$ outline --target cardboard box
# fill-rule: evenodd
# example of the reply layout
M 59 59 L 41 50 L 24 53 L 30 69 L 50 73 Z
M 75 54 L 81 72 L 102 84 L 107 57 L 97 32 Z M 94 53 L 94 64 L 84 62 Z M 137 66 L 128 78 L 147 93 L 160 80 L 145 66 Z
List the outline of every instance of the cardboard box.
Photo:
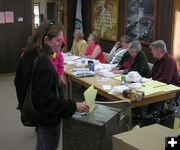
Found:
M 113 150 L 165 150 L 165 137 L 171 136 L 175 136 L 180 135 L 180 132 L 174 130 L 157 124 L 155 124 L 153 125 L 147 126 L 142 128 L 130 131 L 115 135 L 113 135 Z

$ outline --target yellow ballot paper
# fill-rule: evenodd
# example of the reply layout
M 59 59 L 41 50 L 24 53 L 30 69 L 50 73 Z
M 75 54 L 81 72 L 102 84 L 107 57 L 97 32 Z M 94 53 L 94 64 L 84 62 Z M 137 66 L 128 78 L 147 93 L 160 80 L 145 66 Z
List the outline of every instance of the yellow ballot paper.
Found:
M 154 81 L 148 81 L 150 82 L 143 83 L 143 85 L 150 88 L 150 87 L 153 88 L 159 87 L 167 85 L 167 84 L 162 82 L 156 81 L 152 80 Z
M 121 81 L 121 75 L 120 76 L 112 77 L 116 80 Z
M 97 94 L 97 90 L 95 89 L 94 89 L 93 85 L 89 87 L 84 93 L 85 100 L 87 105 L 89 105 L 90 109 L 89 107 L 89 112 L 93 111 L 95 106 L 95 99 Z

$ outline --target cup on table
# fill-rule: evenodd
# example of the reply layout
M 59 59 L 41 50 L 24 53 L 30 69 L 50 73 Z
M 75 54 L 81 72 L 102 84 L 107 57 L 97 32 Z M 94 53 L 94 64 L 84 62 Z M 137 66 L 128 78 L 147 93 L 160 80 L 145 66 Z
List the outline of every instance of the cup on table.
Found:
M 94 71 L 95 69 L 95 65 L 93 61 L 89 60 L 88 63 L 88 67 L 90 71 Z

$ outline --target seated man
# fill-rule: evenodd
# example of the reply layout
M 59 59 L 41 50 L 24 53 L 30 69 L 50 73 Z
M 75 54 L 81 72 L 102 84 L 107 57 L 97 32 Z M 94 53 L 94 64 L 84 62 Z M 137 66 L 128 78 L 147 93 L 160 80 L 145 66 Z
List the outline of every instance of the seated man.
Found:
M 152 69 L 152 79 L 155 80 L 169 84 L 173 84 L 177 86 L 180 86 L 180 78 L 179 73 L 177 67 L 177 65 L 173 57 L 168 54 L 167 51 L 166 45 L 163 40 L 158 40 L 151 43 L 150 48 L 151 48 L 151 52 L 154 58 L 156 58 L 155 62 Z M 159 103 L 150 104 L 148 107 L 147 113 L 150 114 L 154 112 L 155 111 L 159 111 L 162 109 L 164 102 L 157 102 Z
M 123 55 L 122 59 L 115 68 L 112 69 L 112 72 L 116 74 L 126 74 L 130 71 L 136 71 L 143 77 L 149 78 L 151 75 L 151 71 L 150 73 L 149 67 L 148 65 L 146 56 L 142 50 L 142 48 L 141 43 L 137 40 L 135 40 L 131 42 L 128 47 L 128 51 Z
M 131 41 L 131 38 L 129 36 L 125 35 L 126 36 L 122 36 L 120 39 L 120 41 L 116 42 L 116 43 L 112 49 L 109 54 L 109 57 L 107 63 L 115 64 L 116 63 L 120 62 L 124 53 L 128 51 L 127 50 L 128 46 Z
M 156 60 L 153 66 L 152 71 L 152 79 L 156 80 L 169 84 L 173 84 L 179 86 L 180 86 L 180 78 L 179 73 L 177 67 L 176 60 L 175 62 L 174 58 L 167 53 L 166 44 L 161 40 L 156 40 L 158 41 L 154 41 L 150 46 L 151 50 L 151 52 L 154 58 L 156 58 Z

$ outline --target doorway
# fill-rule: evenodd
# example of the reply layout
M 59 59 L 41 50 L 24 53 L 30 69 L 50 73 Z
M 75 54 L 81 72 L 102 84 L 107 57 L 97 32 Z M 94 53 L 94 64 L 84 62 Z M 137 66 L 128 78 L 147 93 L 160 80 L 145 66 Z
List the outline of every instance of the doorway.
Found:
M 179 29 L 180 23 L 180 1 L 178 0 L 174 0 L 174 25 L 172 33 L 173 31 L 173 51 L 172 49 L 173 57 L 174 57 L 176 61 L 178 66 L 178 70 L 180 71 L 180 37 L 179 39 L 180 31 L 180 27 Z

